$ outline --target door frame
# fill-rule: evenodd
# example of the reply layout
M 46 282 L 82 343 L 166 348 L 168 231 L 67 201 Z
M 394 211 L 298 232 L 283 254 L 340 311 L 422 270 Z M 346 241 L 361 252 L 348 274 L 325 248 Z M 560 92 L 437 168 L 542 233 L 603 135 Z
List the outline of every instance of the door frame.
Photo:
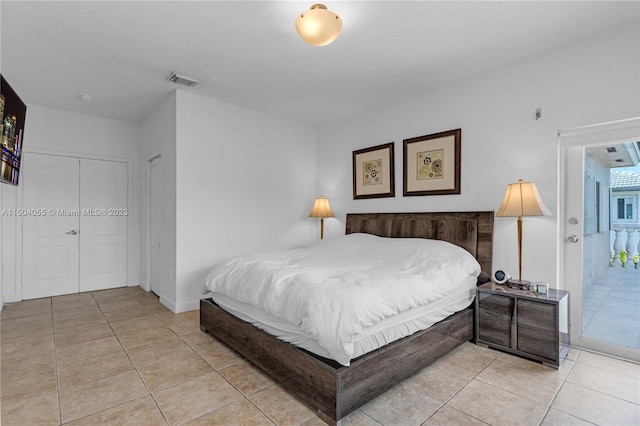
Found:
M 141 287 L 146 291 L 152 291 L 151 260 L 151 248 L 152 244 L 151 237 L 151 184 L 152 186 L 151 178 L 151 169 L 153 161 L 163 158 L 161 152 L 154 155 L 147 159 L 146 164 L 146 232 L 146 244 L 147 246 L 145 263 L 146 275 L 146 279 L 141 281 Z
M 113 161 L 127 163 L 128 181 L 128 198 L 129 214 L 127 217 L 127 245 L 128 253 L 133 253 L 134 243 L 132 228 L 132 224 L 133 218 L 138 206 L 133 204 L 133 183 L 134 179 L 133 170 L 133 166 L 134 160 L 130 158 L 104 155 L 96 155 L 71 151 L 64 151 L 35 148 L 23 150 L 24 153 L 51 155 L 84 159 L 90 159 L 108 161 Z M 22 273 L 23 265 L 23 249 L 22 238 L 23 226 L 22 219 L 16 221 L 16 232 L 18 236 L 16 247 L 16 269 L 15 274 L 17 283 L 15 289 L 15 294 L 3 294 L 3 302 L 6 303 L 22 301 L 23 293 L 23 289 L 22 285 L 23 279 Z M 135 268 L 131 268 L 131 262 L 128 262 L 127 279 L 127 286 L 133 286 L 138 285 L 139 277 L 132 276 Z M 21 186 L 16 192 L 16 208 L 23 208 L 23 189 Z M 2 288 L 3 293 L 6 289 Z
M 566 193 L 565 186 L 567 180 L 565 174 L 566 150 L 570 148 L 579 147 L 587 148 L 608 143 L 622 143 L 638 141 L 640 134 L 640 117 L 627 119 L 567 129 L 558 130 L 558 159 L 557 170 L 558 174 L 557 203 L 558 208 L 557 259 L 557 271 L 556 282 L 561 283 L 561 288 L 571 291 L 570 300 L 570 325 L 571 345 L 577 347 L 637 361 L 638 351 L 633 349 L 588 338 L 582 336 L 582 289 L 567 288 L 565 276 L 568 272 L 565 268 L 565 261 L 567 254 L 566 231 L 566 208 L 564 202 Z M 581 217 L 584 218 L 584 206 L 581 202 Z

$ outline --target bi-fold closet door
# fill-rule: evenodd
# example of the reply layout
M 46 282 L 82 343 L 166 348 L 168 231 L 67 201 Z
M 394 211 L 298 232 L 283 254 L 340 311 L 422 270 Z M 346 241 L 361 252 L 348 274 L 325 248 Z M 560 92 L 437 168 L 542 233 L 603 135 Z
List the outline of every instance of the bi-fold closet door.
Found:
M 127 286 L 128 196 L 128 163 L 122 162 L 30 153 L 25 153 L 22 174 L 23 195 L 22 212 L 23 247 L 22 266 L 23 299 L 29 299 L 118 287 Z

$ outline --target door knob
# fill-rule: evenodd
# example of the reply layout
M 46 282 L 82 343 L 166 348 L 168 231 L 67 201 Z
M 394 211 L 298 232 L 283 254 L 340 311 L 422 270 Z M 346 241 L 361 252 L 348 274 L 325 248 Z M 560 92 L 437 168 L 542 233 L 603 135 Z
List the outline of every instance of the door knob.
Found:
M 579 239 L 578 236 L 574 235 L 570 235 L 567 239 L 568 242 L 573 243 L 577 243 Z
M 78 234 L 79 233 L 75 230 L 71 230 L 71 231 L 65 233 L 65 234 L 74 235 Z

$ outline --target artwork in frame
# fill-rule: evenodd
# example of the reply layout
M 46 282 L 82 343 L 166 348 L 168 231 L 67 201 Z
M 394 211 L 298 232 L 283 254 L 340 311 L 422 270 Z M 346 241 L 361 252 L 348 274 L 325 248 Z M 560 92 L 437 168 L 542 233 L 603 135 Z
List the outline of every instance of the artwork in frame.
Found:
M 388 197 L 395 197 L 394 162 L 394 142 L 376 146 L 364 149 L 353 151 L 353 199 L 362 199 Z
M 460 194 L 461 154 L 461 129 L 447 131 L 403 140 L 403 196 L 439 195 Z

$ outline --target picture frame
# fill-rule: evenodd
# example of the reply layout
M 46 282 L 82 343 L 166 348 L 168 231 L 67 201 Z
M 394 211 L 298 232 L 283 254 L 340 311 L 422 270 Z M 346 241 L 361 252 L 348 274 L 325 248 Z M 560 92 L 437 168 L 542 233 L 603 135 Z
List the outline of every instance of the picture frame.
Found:
M 443 195 L 460 194 L 461 156 L 461 128 L 403 140 L 403 196 Z
M 353 199 L 364 199 L 390 197 L 395 197 L 394 146 L 394 142 L 375 146 L 368 148 L 353 151 L 352 159 L 353 163 Z

